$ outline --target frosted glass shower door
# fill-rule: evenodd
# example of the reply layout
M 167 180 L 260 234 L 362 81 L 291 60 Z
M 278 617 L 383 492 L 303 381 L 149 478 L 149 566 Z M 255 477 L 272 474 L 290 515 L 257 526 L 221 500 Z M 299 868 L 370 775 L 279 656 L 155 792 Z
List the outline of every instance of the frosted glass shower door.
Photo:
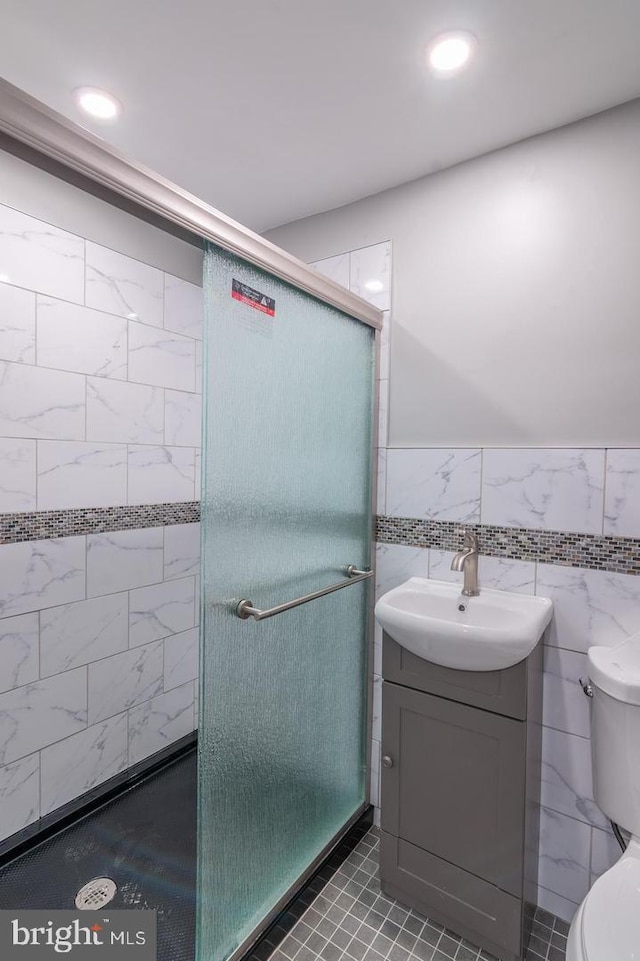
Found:
M 205 288 L 208 333 L 205 342 L 205 488 L 203 492 L 203 626 L 199 759 L 199 888 L 198 961 L 222 961 L 240 948 L 311 863 L 364 804 L 367 601 L 370 581 L 365 580 L 259 622 L 236 616 L 238 602 L 247 598 L 256 609 L 266 609 L 345 580 L 348 565 L 367 570 L 370 562 L 372 417 L 374 372 L 374 330 L 230 254 L 213 247 L 206 253 Z

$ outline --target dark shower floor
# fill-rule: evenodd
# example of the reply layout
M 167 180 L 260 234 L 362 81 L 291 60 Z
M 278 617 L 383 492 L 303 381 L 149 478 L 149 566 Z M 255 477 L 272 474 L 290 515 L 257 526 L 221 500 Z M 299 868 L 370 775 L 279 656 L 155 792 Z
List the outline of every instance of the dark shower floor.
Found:
M 75 898 L 79 888 L 94 877 L 109 877 L 116 882 L 119 891 L 109 905 L 111 909 L 156 909 L 158 925 L 158 961 L 193 961 L 195 929 L 196 818 L 196 754 L 195 749 L 92 813 L 0 868 L 0 909 L 23 908 L 66 909 L 75 910 Z

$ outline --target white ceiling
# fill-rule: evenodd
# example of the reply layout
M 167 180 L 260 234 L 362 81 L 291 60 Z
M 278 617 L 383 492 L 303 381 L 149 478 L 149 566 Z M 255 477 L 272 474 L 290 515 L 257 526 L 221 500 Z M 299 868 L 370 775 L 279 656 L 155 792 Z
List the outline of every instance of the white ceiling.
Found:
M 233 217 L 257 231 L 332 208 L 640 96 L 640 2 L 634 0 L 279 0 L 8 0 L 1 0 L 0 60 L 4 77 Z M 431 77 L 423 67 L 423 49 L 433 35 L 449 27 L 470 29 L 480 41 L 474 61 L 462 75 L 444 80 Z M 101 86 L 117 95 L 126 109 L 117 125 L 106 126 L 79 117 L 70 92 L 81 85 Z

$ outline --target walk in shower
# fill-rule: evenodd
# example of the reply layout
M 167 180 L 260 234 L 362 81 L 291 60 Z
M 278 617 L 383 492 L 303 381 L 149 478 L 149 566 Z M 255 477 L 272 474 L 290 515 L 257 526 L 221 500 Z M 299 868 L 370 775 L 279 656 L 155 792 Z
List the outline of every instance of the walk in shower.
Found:
M 54 292 L 70 332 L 75 324 L 111 323 L 109 343 L 128 353 L 129 366 L 95 370 L 58 360 L 78 398 L 59 408 L 77 413 L 77 424 L 54 443 L 73 444 L 73 467 L 89 458 L 88 403 L 98 395 L 103 415 L 93 439 L 115 485 L 119 442 L 130 473 L 124 499 L 76 510 L 42 511 L 34 495 L 27 510 L 2 513 L 6 570 L 24 562 L 23 590 L 0 601 L 0 628 L 12 639 L 19 627 L 34 653 L 28 675 L 21 666 L 0 703 L 0 721 L 17 730 L 55 684 L 42 658 L 54 624 L 62 631 L 103 615 L 106 624 L 91 655 L 76 653 L 58 666 L 55 685 L 88 690 L 59 739 L 28 733 L 0 767 L 0 786 L 42 782 L 44 766 L 91 751 L 98 767 L 109 739 L 129 738 L 129 750 L 84 782 L 92 791 L 68 790 L 65 804 L 40 805 L 28 824 L 4 839 L 0 907 L 73 908 L 77 888 L 94 876 L 113 879 L 111 907 L 157 908 L 161 961 L 220 961 L 245 955 L 367 809 L 367 761 L 370 660 L 375 352 L 381 312 L 118 153 L 4 82 L 0 87 L 0 148 L 93 198 L 172 236 L 202 257 L 205 319 L 202 343 L 202 408 L 201 572 L 185 563 L 200 510 L 197 493 L 169 503 L 131 499 L 132 481 L 168 458 L 185 477 L 200 457 L 193 413 L 199 404 L 199 381 L 190 379 L 200 356 L 200 337 L 169 312 L 195 298 L 194 284 L 166 272 L 158 281 L 159 313 L 108 300 L 128 268 L 118 253 L 101 269 L 96 244 L 64 232 L 65 224 L 39 228 L 45 246 L 54 242 L 82 263 L 82 292 Z M 2 387 L 43 367 L 45 326 L 39 319 L 52 291 L 4 273 L 14 303 L 35 302 L 34 350 L 6 358 Z M 146 675 L 146 694 L 121 692 L 118 708 L 91 705 L 107 656 L 132 677 Z M 193 703 L 193 688 L 180 659 L 197 634 L 195 604 L 200 611 L 196 830 L 195 736 L 175 722 Z M 33 570 L 63 552 L 75 552 L 56 595 L 32 588 Z M 50 437 L 29 412 L 5 417 L 27 456 Z M 126 406 L 140 404 L 139 420 L 124 439 L 109 435 L 116 406 Z M 85 294 L 92 270 L 107 292 L 99 307 Z M 17 196 L 7 207 L 18 211 L 13 239 L 30 233 Z M 95 586 L 96 557 L 108 575 L 109 589 Z M 147 564 L 159 565 L 160 574 L 139 575 Z M 143 626 L 135 615 L 155 603 Z M 192 622 L 181 621 L 190 602 Z M 179 367 L 163 366 L 171 353 Z M 153 664 L 165 682 L 152 680 Z

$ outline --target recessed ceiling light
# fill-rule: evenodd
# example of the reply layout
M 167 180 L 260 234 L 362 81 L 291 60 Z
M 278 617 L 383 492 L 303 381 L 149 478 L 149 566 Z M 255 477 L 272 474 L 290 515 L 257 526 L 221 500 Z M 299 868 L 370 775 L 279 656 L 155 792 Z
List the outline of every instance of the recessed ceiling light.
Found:
M 74 91 L 74 96 L 77 104 L 84 112 L 95 118 L 103 120 L 113 120 L 117 118 L 122 111 L 122 106 L 117 99 L 105 91 L 91 87 L 83 87 Z
M 433 39 L 427 49 L 428 62 L 431 69 L 435 74 L 444 76 L 453 74 L 462 68 L 468 61 L 476 44 L 476 39 L 471 33 L 463 31 L 452 31 L 440 35 Z
M 384 283 L 377 279 L 373 279 L 368 281 L 364 285 L 366 290 L 375 293 L 380 292 L 384 290 Z

